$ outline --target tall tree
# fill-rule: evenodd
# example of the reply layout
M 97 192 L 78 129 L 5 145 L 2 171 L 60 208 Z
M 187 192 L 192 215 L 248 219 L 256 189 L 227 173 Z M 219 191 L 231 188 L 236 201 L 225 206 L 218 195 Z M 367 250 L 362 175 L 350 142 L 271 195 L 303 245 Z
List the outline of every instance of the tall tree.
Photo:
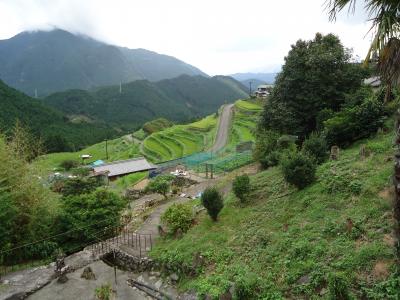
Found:
M 372 24 L 371 30 L 374 34 L 374 38 L 367 55 L 366 62 L 373 58 L 378 58 L 378 67 L 383 79 L 388 87 L 387 92 L 389 96 L 391 85 L 399 83 L 400 75 L 400 38 L 399 34 L 400 30 L 400 0 L 365 0 L 365 9 L 369 14 Z M 356 0 L 329 0 L 328 4 L 330 19 L 335 20 L 338 13 L 348 6 L 350 12 L 354 12 L 355 8 Z
M 285 63 L 282 68 L 282 72 L 277 76 L 276 83 L 269 100 L 265 106 L 261 126 L 266 129 L 271 129 L 283 133 L 297 135 L 304 137 L 316 129 L 317 118 L 320 111 L 326 109 L 337 111 L 344 102 L 346 94 L 353 92 L 360 87 L 362 79 L 365 75 L 360 66 L 350 62 L 352 53 L 345 49 L 338 38 L 334 34 L 322 35 L 317 33 L 314 39 L 309 41 L 298 40 L 285 58 Z

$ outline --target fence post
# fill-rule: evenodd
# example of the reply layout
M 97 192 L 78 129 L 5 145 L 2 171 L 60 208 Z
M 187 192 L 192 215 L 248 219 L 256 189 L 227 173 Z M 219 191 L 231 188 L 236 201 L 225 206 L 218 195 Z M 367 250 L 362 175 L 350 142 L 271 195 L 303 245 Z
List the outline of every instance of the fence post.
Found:
M 150 233 L 150 250 L 152 250 L 152 236 Z
M 139 235 L 139 256 L 141 259 L 141 235 Z

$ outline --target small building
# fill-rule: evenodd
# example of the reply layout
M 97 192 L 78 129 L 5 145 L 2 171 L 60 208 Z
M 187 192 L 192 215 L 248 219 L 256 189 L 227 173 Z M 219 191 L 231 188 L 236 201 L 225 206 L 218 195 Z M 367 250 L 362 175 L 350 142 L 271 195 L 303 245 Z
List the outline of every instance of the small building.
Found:
M 117 161 L 100 165 L 101 166 L 93 166 L 92 168 L 93 172 L 92 176 L 101 176 L 99 177 L 107 176 L 108 180 L 112 181 L 120 177 L 130 174 L 138 172 L 155 170 L 158 167 L 148 162 L 144 157 L 126 160 Z
M 270 95 L 271 91 L 273 87 L 273 85 L 270 85 L 267 84 L 263 85 L 259 85 L 254 93 L 254 94 L 256 97 L 265 98 L 269 95 Z

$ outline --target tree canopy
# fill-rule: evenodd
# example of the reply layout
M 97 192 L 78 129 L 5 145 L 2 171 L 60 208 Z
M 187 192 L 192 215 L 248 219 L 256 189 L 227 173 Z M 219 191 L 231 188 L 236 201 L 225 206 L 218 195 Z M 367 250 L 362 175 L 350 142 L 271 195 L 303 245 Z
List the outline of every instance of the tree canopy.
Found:
M 274 130 L 283 133 L 297 135 L 303 138 L 316 129 L 318 113 L 327 108 L 337 112 L 345 101 L 346 94 L 351 93 L 360 88 L 363 79 L 366 75 L 366 71 L 358 64 L 350 62 L 352 58 L 350 51 L 344 48 L 338 37 L 332 34 L 324 35 L 317 33 L 314 39 L 309 41 L 298 40 L 287 56 L 281 72 L 277 77 L 276 84 L 269 99 L 266 103 L 261 124 L 262 128 Z
M 374 35 L 374 37 L 367 55 L 365 62 L 368 64 L 369 60 L 378 61 L 378 69 L 388 89 L 386 96 L 386 101 L 389 97 L 390 93 L 390 89 L 392 85 L 398 85 L 400 76 L 400 40 L 399 36 L 400 22 L 399 12 L 400 8 L 400 1 L 396 0 L 365 0 L 364 9 L 368 12 L 372 25 L 370 30 Z M 350 11 L 355 12 L 356 0 L 329 0 L 328 7 L 331 20 L 335 20 L 338 13 L 348 5 Z

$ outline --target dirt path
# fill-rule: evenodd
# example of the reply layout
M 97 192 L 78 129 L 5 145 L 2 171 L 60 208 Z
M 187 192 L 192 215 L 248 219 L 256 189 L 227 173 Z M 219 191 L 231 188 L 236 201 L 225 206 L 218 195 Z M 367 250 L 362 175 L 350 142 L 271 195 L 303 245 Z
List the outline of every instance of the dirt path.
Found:
M 195 196 L 202 191 L 207 187 L 215 183 L 213 182 L 215 181 L 209 180 L 194 185 L 182 191 L 188 196 L 186 197 L 176 197 L 161 205 L 156 208 L 141 226 L 137 231 L 138 233 L 143 234 L 151 234 L 154 238 L 159 237 L 158 226 L 161 222 L 161 216 L 172 204 L 177 203 L 184 203 L 192 199 L 189 197 Z
M 228 104 L 223 107 L 223 110 L 221 114 L 218 128 L 216 137 L 215 142 L 211 150 L 213 152 L 219 151 L 221 149 L 227 144 L 229 135 L 230 124 L 232 117 L 232 112 L 234 104 Z

